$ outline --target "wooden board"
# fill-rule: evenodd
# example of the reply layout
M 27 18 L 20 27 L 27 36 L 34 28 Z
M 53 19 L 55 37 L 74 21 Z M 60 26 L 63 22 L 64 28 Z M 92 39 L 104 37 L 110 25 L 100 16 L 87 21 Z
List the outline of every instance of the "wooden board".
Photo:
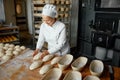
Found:
M 33 70 L 29 70 L 29 67 L 33 61 L 32 59 L 33 59 L 32 55 L 33 51 L 32 50 L 28 50 L 28 51 L 22 54 L 7 62 L 1 65 L 0 66 L 0 80 L 42 80 L 42 78 L 43 78 L 45 74 L 44 75 L 40 75 L 39 72 L 40 68 Z M 101 77 L 99 78 L 102 80 L 110 80 L 110 76 L 108 71 L 108 67 L 106 65 L 103 73 Z M 88 75 L 91 75 L 89 69 L 89 64 L 87 64 L 81 72 L 82 74 L 82 79 Z M 119 75 L 120 77 L 119 73 L 120 75 L 120 68 L 116 68 L 114 69 L 115 71 L 115 79 L 113 80 L 120 80 Z M 64 80 L 63 79 L 67 72 L 71 71 L 72 70 L 70 66 L 68 68 L 62 72 L 62 75 L 60 80 Z M 42 65 L 48 64 L 51 62 L 47 62 Z M 54 67 L 59 67 L 56 65 L 54 65 Z M 116 72 L 117 70 L 117 74 Z

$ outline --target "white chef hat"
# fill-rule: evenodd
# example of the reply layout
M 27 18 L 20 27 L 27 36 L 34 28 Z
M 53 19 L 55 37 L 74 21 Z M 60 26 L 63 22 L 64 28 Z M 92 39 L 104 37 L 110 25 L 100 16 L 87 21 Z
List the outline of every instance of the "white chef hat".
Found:
M 54 18 L 58 15 L 57 14 L 56 6 L 55 6 L 51 4 L 47 4 L 43 7 L 42 14 L 43 15 L 44 15 Z

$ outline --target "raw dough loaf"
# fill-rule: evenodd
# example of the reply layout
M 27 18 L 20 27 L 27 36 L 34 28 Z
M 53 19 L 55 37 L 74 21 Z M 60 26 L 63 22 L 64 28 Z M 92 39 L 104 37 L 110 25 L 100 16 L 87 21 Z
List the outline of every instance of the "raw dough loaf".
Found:
M 53 66 L 49 64 L 45 64 L 47 65 L 42 66 L 39 72 L 39 74 L 44 74 L 52 68 Z
M 25 46 L 21 46 L 20 48 L 21 50 L 25 50 L 27 48 Z
M 51 60 L 51 64 L 53 65 L 57 63 L 58 63 L 58 61 L 62 58 L 60 57 L 56 57 Z
M 29 69 L 32 70 L 33 70 L 41 66 L 43 62 L 41 61 L 35 61 L 30 65 Z
M 44 62 L 46 62 L 50 60 L 55 56 L 50 54 L 48 55 L 47 55 L 41 60 Z
M 39 60 L 41 55 L 41 52 L 40 52 L 34 56 L 33 59 L 34 60 Z

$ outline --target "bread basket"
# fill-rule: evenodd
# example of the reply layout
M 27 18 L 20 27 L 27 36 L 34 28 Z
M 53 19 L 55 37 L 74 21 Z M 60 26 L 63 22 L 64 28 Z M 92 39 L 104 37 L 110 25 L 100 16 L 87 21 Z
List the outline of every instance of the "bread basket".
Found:
M 54 68 L 50 70 L 49 70 L 43 78 L 42 80 L 59 80 L 62 74 L 62 70 L 58 68 Z
M 82 76 L 80 72 L 76 71 L 69 71 L 65 76 L 63 80 L 82 80 Z
M 71 65 L 72 69 L 75 70 L 81 71 L 85 65 L 86 65 L 88 60 L 87 57 L 80 57 L 76 59 Z
M 62 57 L 58 63 L 58 67 L 62 70 L 66 69 L 70 64 L 72 62 L 73 58 L 74 57 L 70 54 L 69 54 L 62 56 Z
M 89 70 L 90 68 L 90 73 L 95 76 L 98 76 L 99 77 L 102 73 L 104 69 L 104 66 L 102 61 L 98 60 L 93 60 L 90 64 Z

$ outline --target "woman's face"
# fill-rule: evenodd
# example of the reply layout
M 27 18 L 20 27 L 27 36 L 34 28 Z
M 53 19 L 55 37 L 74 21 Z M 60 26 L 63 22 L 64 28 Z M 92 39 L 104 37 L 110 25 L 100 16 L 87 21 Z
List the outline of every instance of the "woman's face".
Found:
M 50 26 L 52 26 L 54 24 L 55 20 L 55 18 L 52 18 L 48 16 L 42 15 L 42 18 L 43 22 L 44 22 Z

